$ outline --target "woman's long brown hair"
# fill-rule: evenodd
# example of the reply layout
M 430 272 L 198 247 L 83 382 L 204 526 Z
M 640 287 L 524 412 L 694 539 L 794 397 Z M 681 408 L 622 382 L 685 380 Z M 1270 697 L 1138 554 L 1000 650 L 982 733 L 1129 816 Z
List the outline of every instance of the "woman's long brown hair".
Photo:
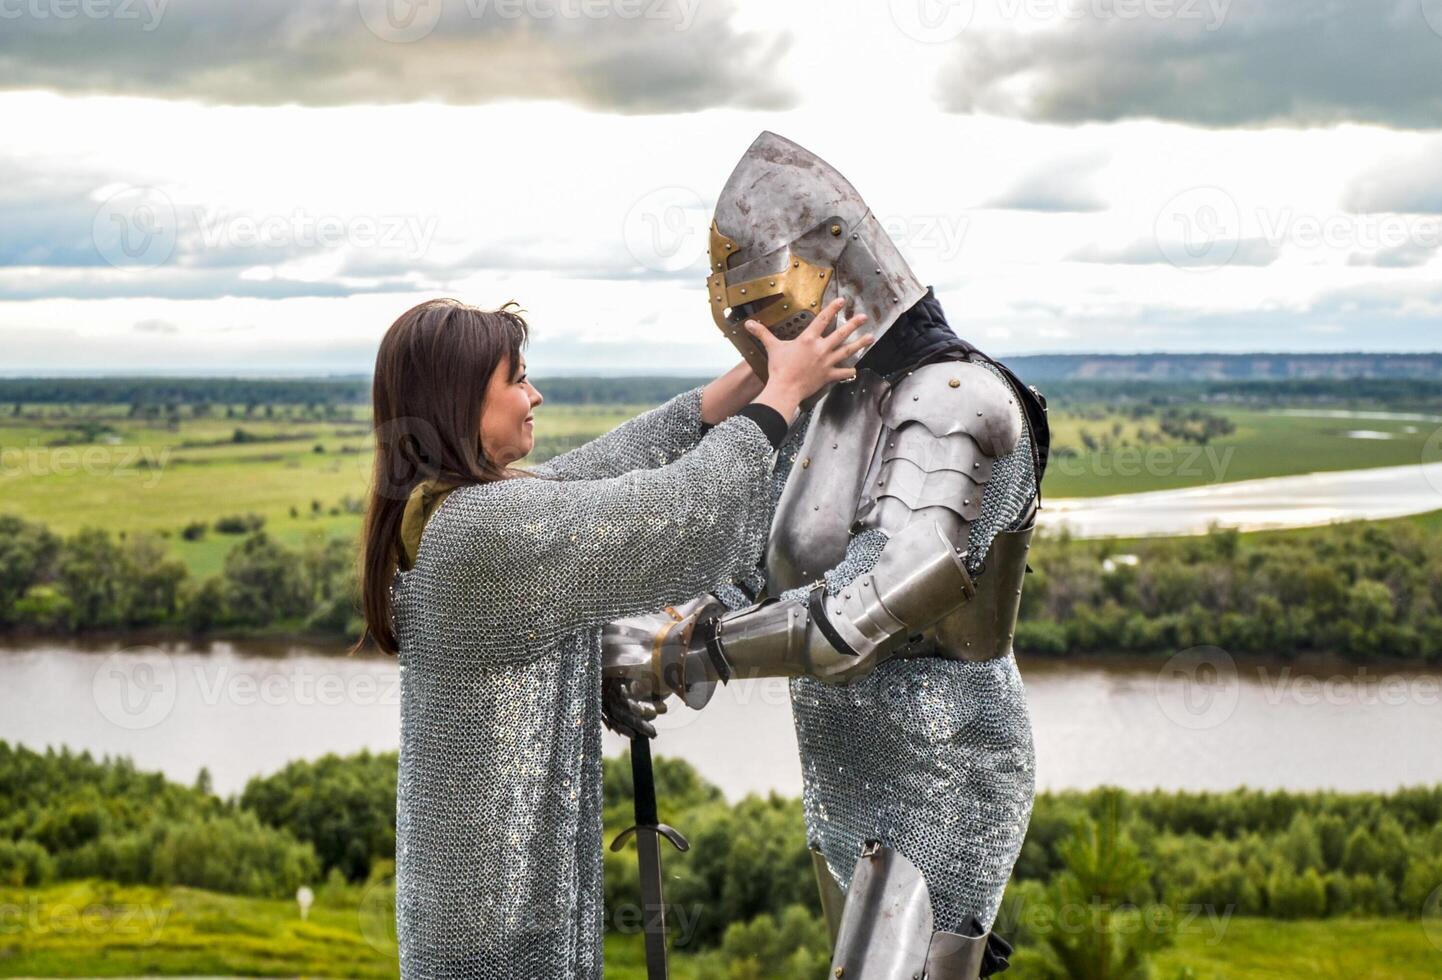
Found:
M 373 378 L 374 468 L 365 520 L 359 582 L 366 630 L 349 653 L 359 652 L 369 637 L 385 653 L 395 655 L 399 648 L 391 620 L 390 586 L 398 566 L 401 522 L 411 490 L 426 480 L 439 479 L 460 484 L 480 483 L 520 476 L 525 472 L 496 466 L 487 456 L 479 432 L 484 395 L 495 368 L 508 363 L 514 371 L 530 329 L 513 301 L 494 311 L 485 311 L 450 298 L 426 301 L 405 312 L 391 326 L 380 343 Z

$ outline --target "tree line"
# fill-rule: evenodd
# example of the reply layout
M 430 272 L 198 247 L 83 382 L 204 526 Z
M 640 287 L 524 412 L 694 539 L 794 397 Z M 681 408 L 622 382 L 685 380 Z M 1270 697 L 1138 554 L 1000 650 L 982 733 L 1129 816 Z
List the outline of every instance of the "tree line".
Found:
M 1382 523 L 1358 522 L 1296 532 L 1249 535 L 1214 528 L 1208 535 L 1127 542 L 1073 540 L 1063 535 L 1045 539 L 1036 546 L 1016 636 L 1019 650 L 1058 656 L 1101 652 L 1162 653 L 1211 644 L 1233 653 L 1289 657 L 1305 653 L 1335 653 L 1357 660 L 1442 661 L 1442 555 L 1437 532 L 1408 520 Z
M 1140 957 L 1168 942 L 1177 922 L 1200 909 L 1217 919 L 1240 915 L 1290 919 L 1353 916 L 1419 917 L 1442 882 L 1442 786 L 1376 794 L 1266 792 L 1128 793 L 1113 789 L 1041 794 L 995 929 L 1018 945 L 1037 974 L 1061 977 L 1118 976 L 1077 971 L 1067 963 Z M 332 892 L 387 881 L 394 868 L 396 753 L 364 753 L 292 763 L 224 800 L 212 792 L 204 770 L 190 787 L 135 768 L 128 760 L 50 749 L 42 753 L 0 740 L 0 886 L 35 887 L 61 880 L 94 878 L 126 884 L 184 885 L 249 896 L 290 897 L 301 884 L 322 884 Z M 689 836 L 691 851 L 667 854 L 667 890 L 678 949 L 708 957 L 705 976 L 812 978 L 826 967 L 827 944 L 798 799 L 750 795 L 733 806 L 685 762 L 662 757 L 655 762 L 662 818 Z M 604 853 L 607 928 L 626 928 L 624 910 L 640 907 L 634 850 Z M 630 765 L 625 757 L 604 761 L 603 802 L 607 839 L 632 822 Z M 1057 929 L 1053 922 L 1084 909 L 1084 928 Z
M 1057 656 L 1098 653 L 1158 654 L 1211 644 L 1234 654 L 1289 657 L 1307 653 L 1334 653 L 1362 661 L 1442 662 L 1442 558 L 1438 533 L 1410 521 L 1347 524 L 1307 531 L 1257 535 L 1218 530 L 1206 536 L 1150 539 L 1128 543 L 1072 540 L 1064 535 L 1038 539 L 1015 641 L 1023 653 Z M 284 627 L 354 639 L 360 632 L 355 543 L 315 534 L 297 549 L 281 544 L 252 520 L 234 524 L 243 535 L 227 554 L 220 573 L 197 580 L 156 535 L 115 535 L 90 527 L 63 538 L 37 523 L 0 513 L 0 628 L 55 633 L 171 626 L 200 632 Z

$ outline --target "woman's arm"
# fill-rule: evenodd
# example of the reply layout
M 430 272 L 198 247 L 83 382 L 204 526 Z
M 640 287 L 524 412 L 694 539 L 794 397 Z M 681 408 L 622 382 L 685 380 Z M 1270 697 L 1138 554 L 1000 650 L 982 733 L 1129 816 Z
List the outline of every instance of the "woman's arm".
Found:
M 706 591 L 754 568 L 765 543 L 772 509 L 766 489 L 772 467 L 774 447 L 755 420 L 736 416 L 717 425 L 693 451 L 666 465 L 601 480 L 548 481 L 524 478 L 461 488 L 452 493 L 427 527 L 418 584 L 444 614 L 431 618 L 432 641 L 458 658 L 497 663 L 527 661 L 563 634 L 669 604 Z
M 701 415 L 703 423 L 712 426 L 733 415 L 760 395 L 766 383 L 756 375 L 745 360 L 704 387 L 701 398 Z
M 705 387 L 699 386 L 674 396 L 661 405 L 635 416 L 606 433 L 578 447 L 531 468 L 531 472 L 543 477 L 562 480 L 583 480 L 613 477 L 638 469 L 654 468 L 672 462 L 694 446 L 702 436 L 702 406 Z
M 764 384 L 744 361 L 708 384 L 679 394 L 661 405 L 623 423 L 604 435 L 532 468 L 537 475 L 566 480 L 605 478 L 641 468 L 653 468 L 673 461 L 696 444 L 707 429 L 730 417 L 762 393 Z

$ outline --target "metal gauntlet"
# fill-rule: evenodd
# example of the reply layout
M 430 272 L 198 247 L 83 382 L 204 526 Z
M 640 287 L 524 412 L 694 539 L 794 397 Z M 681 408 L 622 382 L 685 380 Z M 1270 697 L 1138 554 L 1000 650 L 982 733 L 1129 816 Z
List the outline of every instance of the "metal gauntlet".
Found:
M 632 698 L 660 700 L 677 693 L 689 707 L 699 709 L 709 701 L 715 685 L 716 673 L 706 668 L 703 646 L 699 660 L 695 655 L 698 642 L 698 624 L 711 622 L 728 608 L 713 595 L 707 594 L 658 612 L 620 619 L 605 624 L 602 630 L 602 661 L 604 678 L 624 680 Z
M 815 584 L 803 601 L 771 601 L 721 616 L 713 628 L 699 630 L 699 639 L 708 647 L 704 660 L 694 648 L 688 655 L 691 677 L 705 669 L 712 678 L 809 675 L 831 683 L 843 683 L 869 672 L 901 649 L 911 639 L 973 597 L 976 588 L 964 565 L 965 552 L 950 541 L 935 521 L 926 520 L 908 525 L 888 541 L 872 571 L 858 577 L 839 594 L 827 598 L 822 583 Z

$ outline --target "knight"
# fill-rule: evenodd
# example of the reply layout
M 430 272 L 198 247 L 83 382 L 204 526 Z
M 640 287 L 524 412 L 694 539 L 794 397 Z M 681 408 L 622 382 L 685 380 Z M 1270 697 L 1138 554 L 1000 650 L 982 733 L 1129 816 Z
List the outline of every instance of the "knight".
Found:
M 833 385 L 803 407 L 781 447 L 773 483 L 774 519 L 762 565 L 746 578 L 675 608 L 607 624 L 602 633 L 607 714 L 614 722 L 674 694 L 693 709 L 705 706 L 717 684 L 738 678 L 787 677 L 804 777 L 803 809 L 833 950 L 832 975 L 854 980 L 974 980 L 1006 968 L 1010 946 L 991 930 L 1028 825 L 1035 789 L 1030 719 L 1012 648 L 1049 441 L 1045 401 L 1037 391 L 951 330 L 932 288 L 923 286 L 854 187 L 826 161 L 783 137 L 765 131 L 749 147 L 721 191 L 711 227 L 706 297 L 719 330 L 765 378 L 765 348 L 741 325 L 749 318 L 788 340 L 837 296 L 847 300 L 844 318 L 864 313 L 876 342 L 857 359 L 855 380 Z

